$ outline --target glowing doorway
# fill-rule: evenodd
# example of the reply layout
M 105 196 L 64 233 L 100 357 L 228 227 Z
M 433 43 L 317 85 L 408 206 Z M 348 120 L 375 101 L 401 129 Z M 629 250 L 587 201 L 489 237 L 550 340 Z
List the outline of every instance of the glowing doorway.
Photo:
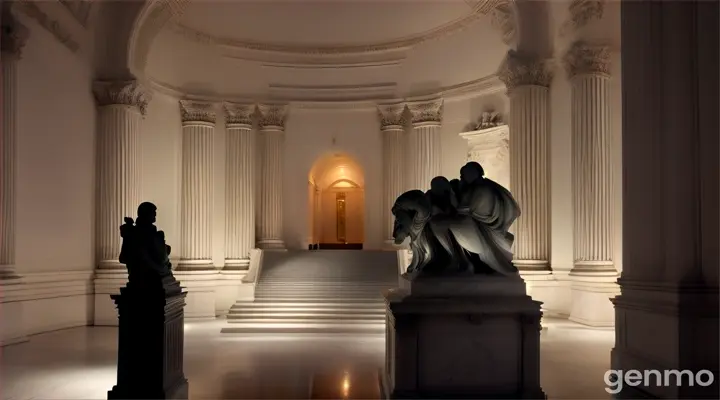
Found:
M 365 216 L 364 181 L 363 173 L 358 163 L 345 154 L 337 153 L 324 156 L 316 161 L 310 172 L 308 181 L 309 211 L 309 224 L 308 241 L 310 249 L 362 249 L 364 241 L 364 222 Z

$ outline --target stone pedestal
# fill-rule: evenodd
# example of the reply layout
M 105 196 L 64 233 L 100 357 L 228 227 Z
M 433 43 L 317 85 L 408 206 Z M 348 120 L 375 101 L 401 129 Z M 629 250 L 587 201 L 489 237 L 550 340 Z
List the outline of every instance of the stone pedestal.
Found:
M 120 290 L 120 294 L 111 296 L 117 306 L 119 315 L 117 384 L 108 393 L 108 399 L 188 399 L 188 383 L 183 371 L 184 319 L 183 309 L 185 305 L 186 292 L 182 292 L 178 283 L 170 277 L 163 288 L 159 285 L 151 290 L 134 288 L 131 283 Z
M 526 295 L 524 281 L 520 277 L 466 276 L 465 277 L 423 278 L 409 282 L 406 290 L 395 289 L 387 292 L 386 363 L 380 377 L 383 398 L 546 398 L 540 386 L 539 360 L 541 305 Z

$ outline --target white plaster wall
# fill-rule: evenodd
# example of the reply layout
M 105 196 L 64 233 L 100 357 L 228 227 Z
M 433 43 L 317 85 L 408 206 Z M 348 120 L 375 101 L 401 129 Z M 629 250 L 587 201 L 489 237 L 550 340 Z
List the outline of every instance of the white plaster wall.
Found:
M 23 23 L 30 29 L 30 35 L 18 66 L 17 215 L 17 243 L 16 264 L 20 274 L 44 271 L 92 270 L 94 264 L 94 158 L 95 108 L 91 88 L 91 73 L 87 63 L 57 42 L 54 37 L 31 20 L 23 19 Z

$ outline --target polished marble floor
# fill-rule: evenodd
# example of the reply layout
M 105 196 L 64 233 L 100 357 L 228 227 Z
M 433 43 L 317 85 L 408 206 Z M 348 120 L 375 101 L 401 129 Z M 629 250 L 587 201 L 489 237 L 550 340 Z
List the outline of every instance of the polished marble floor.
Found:
M 384 338 L 380 336 L 290 337 L 242 337 L 219 333 L 224 321 L 188 323 L 186 327 L 185 372 L 190 384 L 190 398 L 196 399 L 375 399 L 379 397 L 377 374 L 384 361 Z M 29 342 L 0 349 L 0 394 L 3 400 L 40 399 L 104 399 L 115 380 L 116 332 L 114 328 L 86 327 L 63 330 L 35 336 Z M 546 323 L 549 329 L 543 333 L 541 350 L 542 386 L 550 399 L 606 399 L 610 397 L 604 390 L 603 375 L 609 367 L 614 335 L 612 331 L 590 329 L 562 320 L 551 320 Z

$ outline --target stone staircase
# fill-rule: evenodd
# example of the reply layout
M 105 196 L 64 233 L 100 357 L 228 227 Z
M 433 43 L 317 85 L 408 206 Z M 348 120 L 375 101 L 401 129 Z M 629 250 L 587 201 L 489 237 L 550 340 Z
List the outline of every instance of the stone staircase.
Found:
M 384 333 L 385 321 L 385 307 L 382 291 L 398 286 L 397 254 L 391 251 L 336 250 L 312 251 L 264 252 L 261 274 L 255 290 L 255 301 L 237 301 L 227 315 L 228 324 L 221 332 L 229 333 Z

